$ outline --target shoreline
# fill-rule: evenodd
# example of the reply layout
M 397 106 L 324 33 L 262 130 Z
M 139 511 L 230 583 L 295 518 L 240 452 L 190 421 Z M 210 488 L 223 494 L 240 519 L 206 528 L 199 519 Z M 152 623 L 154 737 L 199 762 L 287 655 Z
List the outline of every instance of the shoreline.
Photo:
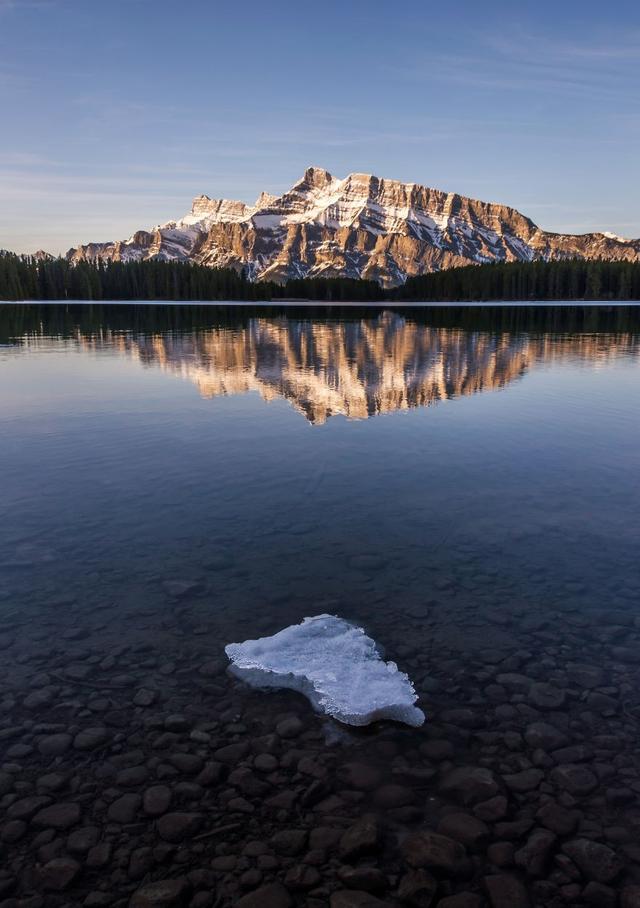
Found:
M 177 301 L 161 300 L 24 300 L 0 301 L 0 306 L 40 306 L 44 305 L 59 306 L 138 306 L 183 307 L 196 306 L 252 308 L 265 307 L 292 307 L 344 308 L 351 307 L 377 309 L 435 308 L 450 309 L 469 308 L 616 308 L 640 307 L 640 300 L 621 301 L 583 300 L 579 301 L 563 300 L 535 301 L 460 301 L 456 302 L 384 301 L 335 301 L 304 299 L 282 299 L 280 300 L 181 300 Z

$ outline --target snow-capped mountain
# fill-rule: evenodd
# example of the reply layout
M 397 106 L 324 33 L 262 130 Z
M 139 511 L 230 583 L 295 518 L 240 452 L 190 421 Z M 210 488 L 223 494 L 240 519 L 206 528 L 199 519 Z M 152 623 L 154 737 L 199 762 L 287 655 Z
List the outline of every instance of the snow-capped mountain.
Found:
M 148 231 L 140 230 L 126 241 L 87 244 L 68 251 L 67 256 L 74 261 L 99 258 L 126 261 L 153 258 L 191 261 L 213 267 L 242 268 L 251 280 L 341 276 L 377 280 L 387 287 L 403 283 L 409 276 L 472 263 L 563 258 L 640 260 L 640 239 L 629 240 L 607 233 L 571 235 L 546 232 L 515 209 L 421 186 L 355 172 L 340 180 L 321 168 L 311 167 L 293 187 L 279 197 L 263 192 L 252 206 L 238 201 L 199 196 L 193 200 L 191 211 L 178 221 L 170 221 Z

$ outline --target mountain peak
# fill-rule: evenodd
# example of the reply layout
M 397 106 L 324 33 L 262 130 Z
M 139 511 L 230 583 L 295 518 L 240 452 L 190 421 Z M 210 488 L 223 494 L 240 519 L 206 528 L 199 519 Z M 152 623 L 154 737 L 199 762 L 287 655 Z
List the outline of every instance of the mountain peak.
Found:
M 343 277 L 376 280 L 386 287 L 403 283 L 408 277 L 468 264 L 577 258 L 640 261 L 640 240 L 627 240 L 608 234 L 563 235 L 544 231 L 515 209 L 412 183 L 405 183 L 357 171 L 339 179 L 323 168 L 311 166 L 293 187 L 279 196 L 261 193 L 253 206 L 241 201 L 196 196 L 190 212 L 179 221 L 170 221 L 150 232 L 138 231 L 127 241 L 90 244 L 68 252 L 71 261 L 100 258 L 122 261 L 157 258 L 242 270 L 253 280 L 266 279 L 280 281 L 296 277 Z
M 302 186 L 309 188 L 322 189 L 331 184 L 334 180 L 333 175 L 323 168 L 311 166 L 305 170 L 303 178 L 297 183 L 295 188 Z

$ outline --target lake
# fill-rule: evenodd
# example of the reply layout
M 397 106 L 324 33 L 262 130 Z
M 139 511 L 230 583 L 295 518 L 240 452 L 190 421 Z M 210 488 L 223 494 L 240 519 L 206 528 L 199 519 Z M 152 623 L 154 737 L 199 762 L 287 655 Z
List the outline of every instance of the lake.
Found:
M 0 526 L 1 840 L 0 898 L 42 897 L 28 905 L 129 905 L 194 905 L 254 905 L 251 892 L 271 882 L 271 905 L 398 905 L 513 908 L 530 905 L 613 905 L 620 890 L 640 900 L 640 761 L 637 744 L 640 715 L 640 519 L 640 310 L 622 307 L 325 308 L 124 305 L 0 307 L 0 468 L 3 518 Z M 357 731 L 318 714 L 296 693 L 253 690 L 226 674 L 225 644 L 268 634 L 321 612 L 339 615 L 364 627 L 414 683 L 428 721 L 418 730 L 387 722 Z M 170 900 L 152 902 L 142 891 L 160 880 Z

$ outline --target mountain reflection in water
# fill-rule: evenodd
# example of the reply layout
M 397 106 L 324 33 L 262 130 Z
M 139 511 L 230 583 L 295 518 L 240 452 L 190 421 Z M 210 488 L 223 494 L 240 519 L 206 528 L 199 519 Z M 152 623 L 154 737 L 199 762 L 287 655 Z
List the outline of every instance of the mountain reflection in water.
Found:
M 204 399 L 255 391 L 266 401 L 284 397 L 315 426 L 338 414 L 355 419 L 431 405 L 437 401 L 502 388 L 536 367 L 560 360 L 597 363 L 617 357 L 640 357 L 639 334 L 634 331 L 565 334 L 520 330 L 484 330 L 426 324 L 400 313 L 385 311 L 368 317 L 345 319 L 318 319 L 280 314 L 244 318 L 230 324 L 166 330 L 133 331 L 102 324 L 98 330 L 88 330 L 80 323 L 74 326 L 61 341 L 87 351 L 110 350 L 193 382 Z M 18 341 L 28 349 L 35 350 L 62 342 L 51 337 L 51 326 L 42 325 L 40 330 L 26 332 Z

